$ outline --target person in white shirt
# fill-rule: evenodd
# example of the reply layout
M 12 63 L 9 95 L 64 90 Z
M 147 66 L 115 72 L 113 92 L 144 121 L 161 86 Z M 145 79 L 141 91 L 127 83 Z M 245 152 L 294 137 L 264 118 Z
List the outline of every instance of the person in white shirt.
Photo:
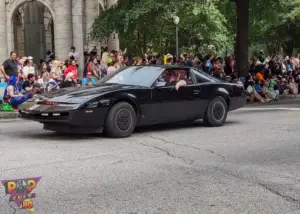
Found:
M 26 80 L 28 76 L 28 74 L 31 74 L 36 75 L 36 68 L 33 63 L 33 57 L 29 56 L 28 59 L 28 63 L 27 65 L 23 67 L 23 79 Z
M 76 63 L 79 59 L 79 54 L 80 53 L 76 52 L 76 50 L 74 46 L 71 47 L 71 52 L 69 52 L 69 58 L 74 57 L 74 58 L 76 61 Z

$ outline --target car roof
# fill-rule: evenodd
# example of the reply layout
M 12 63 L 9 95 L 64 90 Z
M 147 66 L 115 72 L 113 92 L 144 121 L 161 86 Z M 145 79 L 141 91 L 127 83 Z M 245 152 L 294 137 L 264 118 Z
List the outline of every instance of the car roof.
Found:
M 152 64 L 154 65 L 150 64 L 152 65 L 134 65 L 130 67 L 153 67 L 165 69 L 170 69 L 168 68 L 177 69 L 187 69 L 194 68 L 189 66 L 173 65 L 156 65 Z

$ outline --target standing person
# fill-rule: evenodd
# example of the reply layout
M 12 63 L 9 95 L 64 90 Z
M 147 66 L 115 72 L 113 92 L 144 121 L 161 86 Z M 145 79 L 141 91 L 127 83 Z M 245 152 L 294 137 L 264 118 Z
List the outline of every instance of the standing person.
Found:
M 46 55 L 46 63 L 49 63 L 52 59 L 54 54 L 49 50 L 47 50 Z
M 99 55 L 97 53 L 97 48 L 95 45 L 91 51 L 90 50 L 89 56 L 92 57 Z
M 156 64 L 159 65 L 163 65 L 163 61 L 161 55 L 162 54 L 158 54 L 156 58 Z
M 122 68 L 126 67 L 126 63 L 123 56 L 120 56 L 118 57 L 119 61 L 120 68 Z
M 112 73 L 118 69 L 114 66 L 113 58 L 112 60 L 112 58 L 108 58 L 107 63 L 108 61 L 107 75 L 111 74 Z
M 17 61 L 16 62 L 17 56 L 17 55 L 15 51 L 12 51 L 10 54 L 10 58 L 4 61 L 1 67 L 0 66 L 0 71 L 3 75 L 4 77 L 7 81 L 9 80 L 11 76 L 18 77 L 20 71 L 19 70 L 18 65 L 19 65 Z
M 37 73 L 37 72 L 33 63 L 33 59 L 32 57 L 28 57 L 28 61 L 27 65 L 23 67 L 23 79 L 26 80 L 28 75 L 31 74 L 38 76 Z
M 69 58 L 73 57 L 76 62 L 76 64 L 79 58 L 79 53 L 77 52 L 76 51 L 75 47 L 73 46 L 72 45 L 71 50 L 69 53 Z
M 172 65 L 173 63 L 173 56 L 171 54 L 167 54 L 167 58 L 166 63 L 168 65 Z
M 212 59 L 213 61 L 214 56 L 211 54 L 209 54 L 205 59 L 205 61 L 203 65 L 203 68 L 204 72 L 208 73 L 212 73 L 211 72 L 213 68 Z
M 108 60 L 109 56 L 108 58 L 108 53 L 104 53 L 102 56 L 101 63 L 100 61 L 100 66 L 101 72 L 103 76 L 107 75 L 108 65 Z

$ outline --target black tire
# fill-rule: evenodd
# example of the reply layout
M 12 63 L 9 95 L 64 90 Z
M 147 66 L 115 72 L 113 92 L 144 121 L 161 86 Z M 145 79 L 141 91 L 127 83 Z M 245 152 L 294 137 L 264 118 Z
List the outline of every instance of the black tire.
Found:
M 212 127 L 217 127 L 222 126 L 225 122 L 227 118 L 228 108 L 227 104 L 224 98 L 219 96 L 217 97 L 215 97 L 209 104 L 205 113 L 204 120 L 203 118 L 204 124 L 205 126 Z
M 135 128 L 137 122 L 136 113 L 134 109 L 129 103 L 125 102 L 120 102 L 116 104 L 109 110 L 109 111 L 105 121 L 104 127 L 104 131 L 105 133 L 108 137 L 117 138 L 123 138 L 128 137 L 131 135 Z

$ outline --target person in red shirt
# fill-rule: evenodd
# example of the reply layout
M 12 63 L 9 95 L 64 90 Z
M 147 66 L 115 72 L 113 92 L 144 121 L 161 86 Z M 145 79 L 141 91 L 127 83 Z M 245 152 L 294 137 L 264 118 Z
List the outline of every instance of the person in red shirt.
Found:
M 74 60 L 72 60 L 71 64 L 67 67 L 69 68 L 66 68 L 64 72 L 64 76 L 65 78 L 68 74 L 68 73 L 72 72 L 73 74 L 73 78 L 76 82 L 78 79 L 78 69 L 76 65 L 76 61 Z

